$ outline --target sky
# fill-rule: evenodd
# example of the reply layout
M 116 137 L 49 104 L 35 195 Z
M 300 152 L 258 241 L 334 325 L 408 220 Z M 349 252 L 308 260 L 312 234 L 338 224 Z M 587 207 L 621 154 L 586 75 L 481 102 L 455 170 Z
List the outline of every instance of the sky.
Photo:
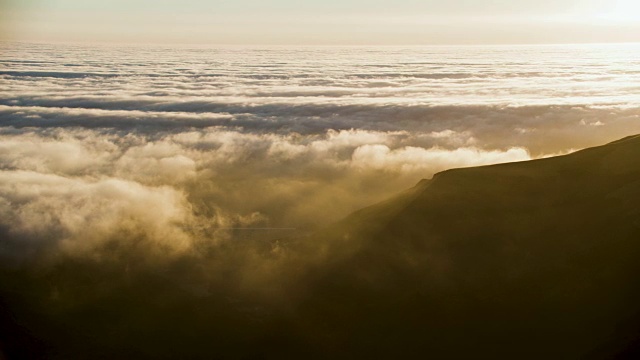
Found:
M 579 43 L 602 42 L 640 42 L 640 2 L 633 0 L 401 0 L 392 1 L 372 0 L 207 0 L 115 0 L 107 1 L 83 0 L 0 0 L 0 38 L 8 40 L 82 42 L 219 44 L 242 45 L 383 45 Z

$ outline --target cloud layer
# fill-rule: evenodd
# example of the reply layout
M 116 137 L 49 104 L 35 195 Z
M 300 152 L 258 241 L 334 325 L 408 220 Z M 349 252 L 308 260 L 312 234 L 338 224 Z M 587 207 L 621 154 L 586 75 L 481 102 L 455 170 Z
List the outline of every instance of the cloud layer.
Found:
M 3 43 L 0 60 L 0 231 L 13 240 L 53 246 L 67 252 L 81 252 L 103 247 L 115 239 L 152 244 L 169 252 L 183 252 L 239 238 L 274 238 L 303 233 L 328 224 L 361 207 L 386 198 L 444 169 L 522 160 L 563 153 L 640 132 L 640 99 L 633 80 L 640 77 L 636 47 L 524 47 L 517 50 L 506 48 L 198 48 L 180 50 L 151 47 L 107 48 Z

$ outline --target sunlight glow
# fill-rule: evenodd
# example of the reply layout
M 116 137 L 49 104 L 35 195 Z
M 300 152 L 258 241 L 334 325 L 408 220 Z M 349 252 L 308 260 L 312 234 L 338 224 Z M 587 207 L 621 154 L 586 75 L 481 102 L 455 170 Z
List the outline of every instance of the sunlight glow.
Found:
M 618 24 L 627 24 L 640 22 L 640 1 L 636 0 L 612 0 L 607 10 L 600 13 L 595 16 L 597 19 L 607 23 Z

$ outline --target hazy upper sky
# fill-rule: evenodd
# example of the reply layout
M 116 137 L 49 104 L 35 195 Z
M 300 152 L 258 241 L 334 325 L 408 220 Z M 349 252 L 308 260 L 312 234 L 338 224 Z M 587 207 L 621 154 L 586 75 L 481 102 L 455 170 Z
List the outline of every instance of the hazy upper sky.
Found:
M 7 39 L 45 41 L 83 41 L 230 44 L 435 44 L 553 43 L 582 42 L 619 42 L 640 41 L 640 1 L 636 0 L 346 0 L 114 0 L 107 1 L 86 0 L 0 0 L 1 37 Z

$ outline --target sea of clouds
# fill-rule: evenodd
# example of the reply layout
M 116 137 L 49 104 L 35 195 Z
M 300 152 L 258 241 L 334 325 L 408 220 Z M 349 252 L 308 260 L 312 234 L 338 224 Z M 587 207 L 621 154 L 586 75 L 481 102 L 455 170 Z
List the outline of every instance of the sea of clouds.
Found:
M 0 254 L 26 254 L 44 249 L 100 257 L 99 249 L 114 240 L 145 243 L 160 253 L 183 253 L 226 242 L 296 236 L 327 226 L 353 211 L 387 198 L 444 169 L 526 160 L 566 153 L 640 132 L 640 47 L 636 45 L 481 47 L 376 47 L 174 48 L 135 46 L 123 47 L 2 43 L 0 53 Z

